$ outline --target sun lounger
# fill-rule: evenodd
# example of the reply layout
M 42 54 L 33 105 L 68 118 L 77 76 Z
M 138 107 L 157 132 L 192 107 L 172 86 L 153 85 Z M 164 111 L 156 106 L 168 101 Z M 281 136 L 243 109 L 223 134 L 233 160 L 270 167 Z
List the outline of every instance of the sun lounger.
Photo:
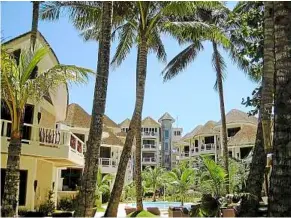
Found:
M 136 208 L 131 207 L 127 206 L 126 205 L 125 210 L 126 215 L 130 215 L 129 214 L 136 211 Z
M 236 216 L 235 211 L 235 209 L 231 208 L 223 208 L 222 211 L 222 217 L 235 217 Z
M 147 211 L 155 215 L 159 216 L 161 214 L 159 208 L 157 207 L 147 207 Z

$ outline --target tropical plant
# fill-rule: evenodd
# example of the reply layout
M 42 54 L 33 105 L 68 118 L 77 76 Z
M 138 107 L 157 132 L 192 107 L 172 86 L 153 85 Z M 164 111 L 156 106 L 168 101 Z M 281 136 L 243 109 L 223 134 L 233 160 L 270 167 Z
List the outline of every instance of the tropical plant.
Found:
M 16 62 L 13 55 L 9 53 L 5 47 L 1 46 L 1 99 L 3 99 L 11 116 L 12 128 L 10 144 L 9 143 L 8 152 L 7 167 L 5 179 L 5 186 L 2 204 L 2 213 L 6 216 L 12 216 L 16 214 L 16 210 L 18 199 L 19 172 L 21 149 L 22 132 L 24 112 L 25 106 L 30 98 L 34 103 L 42 100 L 44 96 L 48 95 L 49 91 L 53 91 L 58 88 L 61 84 L 66 84 L 67 82 L 82 83 L 87 82 L 88 74 L 93 72 L 89 69 L 73 66 L 75 65 L 65 65 L 59 64 L 45 71 L 36 73 L 38 74 L 31 78 L 35 68 L 44 58 L 48 54 L 49 48 L 37 46 L 34 51 L 26 48 L 22 49 L 19 58 L 19 63 Z
M 145 187 L 149 187 L 153 193 L 153 201 L 156 201 L 156 190 L 162 187 L 164 182 L 165 182 L 164 175 L 165 172 L 163 168 L 159 167 L 155 167 L 154 169 L 150 167 L 146 167 L 144 171 L 142 173 L 142 177 L 145 182 Z
M 291 139 L 290 135 L 291 117 L 290 118 L 291 110 L 291 103 L 290 99 L 291 87 L 291 41 L 291 36 L 290 32 L 291 28 L 291 2 L 273 2 L 273 8 L 274 14 L 273 18 L 274 22 L 275 56 L 275 60 L 273 60 L 273 65 L 275 62 L 275 93 L 274 97 L 275 101 L 274 112 L 275 116 L 274 121 L 274 128 L 273 155 L 272 159 L 273 161 L 270 181 L 269 204 L 269 216 L 274 217 L 282 216 L 287 217 L 291 217 L 291 203 L 290 199 L 291 193 L 291 169 L 291 163 L 290 159 L 291 155 Z
M 246 186 L 246 182 L 248 175 L 248 171 L 246 167 L 243 163 L 236 160 L 230 158 L 229 171 L 229 177 L 230 193 L 239 193 L 243 191 Z
M 225 77 L 225 71 L 226 65 L 222 55 L 219 51 L 218 46 L 222 46 L 225 50 L 229 52 L 230 56 L 235 63 L 244 71 L 248 71 L 248 65 L 246 59 L 239 55 L 237 55 L 237 50 L 231 43 L 228 37 L 228 25 L 226 21 L 229 11 L 226 7 L 221 7 L 211 10 L 199 9 L 197 15 L 186 19 L 190 19 L 212 25 L 219 29 L 224 34 L 219 38 L 204 38 L 206 37 L 193 38 L 193 30 L 183 27 L 181 29 L 182 34 L 178 36 L 180 42 L 187 43 L 191 43 L 185 49 L 173 58 L 162 72 L 164 76 L 164 81 L 170 80 L 179 74 L 183 70 L 185 69 L 190 62 L 194 61 L 200 51 L 203 50 L 202 42 L 206 40 L 210 40 L 212 44 L 213 50 L 212 63 L 216 73 L 216 78 L 215 89 L 218 90 L 220 103 L 220 107 L 222 128 L 222 145 L 224 161 L 224 167 L 228 176 L 228 153 L 227 140 L 226 123 L 224 103 L 223 92 L 223 80 Z M 226 191 L 229 192 L 229 188 L 226 183 Z
M 102 194 L 104 194 L 110 192 L 110 183 L 111 183 L 113 179 L 113 175 L 109 174 L 102 176 L 101 170 L 102 169 L 98 168 L 97 177 L 95 193 L 96 202 L 96 206 L 100 208 L 102 203 L 101 197 L 102 199 Z
M 53 196 L 54 192 L 50 190 L 48 193 L 48 196 L 47 201 L 46 201 L 40 205 L 38 210 L 39 212 L 44 214 L 44 216 L 47 216 L 52 215 L 55 210 L 55 202 L 53 200 Z
M 218 197 L 222 196 L 223 192 L 223 189 L 225 185 L 227 177 L 226 178 L 226 173 L 223 167 L 216 163 L 215 162 L 214 160 L 209 157 L 205 155 L 202 156 L 200 156 L 204 166 L 206 169 L 206 170 L 201 176 L 201 182 L 203 187 L 205 183 L 206 183 L 208 187 L 210 187 L 214 196 L 217 197 Z
M 110 55 L 112 20 L 112 11 L 113 3 L 109 1 L 107 2 L 50 2 L 43 4 L 41 11 L 42 19 L 54 20 L 58 19 L 61 12 L 64 6 L 75 26 L 79 29 L 82 27 L 88 27 L 93 20 L 95 24 L 98 23 L 99 30 L 98 37 L 99 44 L 98 51 L 98 59 L 97 70 L 93 102 L 92 115 L 88 139 L 86 146 L 90 152 L 86 152 L 85 157 L 85 164 L 80 191 L 78 197 L 78 206 L 75 213 L 79 216 L 93 216 L 94 194 L 94 189 L 96 182 L 96 176 L 98 168 L 99 150 L 100 150 L 103 126 L 103 120 L 106 102 L 106 98 L 108 81 L 110 56 Z
M 187 194 L 190 189 L 193 185 L 194 180 L 195 176 L 195 171 L 193 168 L 189 167 L 185 164 L 182 164 L 175 168 L 171 171 L 166 174 L 170 185 L 172 185 L 175 190 L 175 193 L 179 195 L 182 207 L 184 205 L 184 201 Z

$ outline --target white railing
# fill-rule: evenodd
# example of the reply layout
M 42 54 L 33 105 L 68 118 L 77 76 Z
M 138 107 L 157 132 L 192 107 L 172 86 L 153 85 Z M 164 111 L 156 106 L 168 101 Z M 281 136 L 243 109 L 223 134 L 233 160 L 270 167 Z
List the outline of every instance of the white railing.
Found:
M 180 155 L 182 157 L 189 157 L 190 153 L 188 152 L 181 152 Z
M 142 160 L 142 162 L 149 163 L 155 163 L 156 162 L 156 158 L 154 157 L 143 157 Z
M 117 161 L 116 161 L 111 158 L 99 158 L 99 165 L 103 167 L 117 167 L 118 165 Z
M 142 136 L 152 136 L 156 137 L 158 134 L 155 132 L 142 132 L 142 134 L 141 132 Z
M 145 149 L 156 149 L 157 148 L 156 144 L 143 144 L 142 148 Z
M 202 152 L 205 151 L 203 152 L 208 151 L 210 152 L 211 151 L 215 151 L 215 144 L 211 143 L 207 144 L 202 144 L 201 147 L 200 146 Z
M 43 146 L 56 147 L 64 145 L 66 146 L 70 146 L 70 150 L 82 156 L 85 148 L 84 142 L 71 132 L 66 130 L 61 130 L 46 128 L 25 123 L 24 122 L 23 129 L 23 137 L 22 141 L 25 142 L 29 142 L 27 143 L 34 141 L 39 142 L 39 145 Z M 5 120 L 1 120 L 1 127 L 0 125 L 1 131 L 1 137 L 5 137 L 9 139 L 11 136 L 11 121 Z

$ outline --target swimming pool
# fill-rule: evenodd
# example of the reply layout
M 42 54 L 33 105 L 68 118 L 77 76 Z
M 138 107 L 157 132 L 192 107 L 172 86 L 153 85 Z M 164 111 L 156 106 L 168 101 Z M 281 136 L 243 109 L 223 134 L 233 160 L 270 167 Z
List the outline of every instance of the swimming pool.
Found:
M 143 202 L 143 205 L 145 208 L 150 207 L 158 207 L 159 209 L 163 209 L 167 210 L 169 207 L 173 207 L 174 205 L 174 207 L 181 206 L 181 202 L 172 202 L 162 201 L 158 201 L 156 202 Z M 130 204 L 127 205 L 131 207 L 136 207 L 136 203 L 132 203 Z M 190 204 L 184 203 L 184 207 L 185 205 L 186 207 Z

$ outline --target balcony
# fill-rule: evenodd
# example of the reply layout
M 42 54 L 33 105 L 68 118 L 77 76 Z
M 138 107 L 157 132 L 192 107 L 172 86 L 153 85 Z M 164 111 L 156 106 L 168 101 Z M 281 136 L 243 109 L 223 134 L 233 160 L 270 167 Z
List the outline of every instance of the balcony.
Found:
M 51 161 L 56 161 L 56 166 L 66 166 L 75 165 L 84 166 L 84 155 L 83 155 L 85 148 L 84 142 L 83 142 L 76 136 L 72 132 L 65 130 L 61 130 L 46 128 L 25 123 L 23 127 L 22 152 L 20 152 L 24 155 L 38 156 Z M 1 152 L 7 153 L 11 134 L 11 121 L 5 120 L 1 120 L 0 130 L 1 134 Z
M 143 150 L 155 150 L 153 151 L 157 150 L 157 145 L 155 144 L 143 144 L 142 147 Z
M 158 133 L 154 132 L 143 132 L 141 133 L 142 137 L 147 138 L 154 138 L 158 137 Z
M 154 157 L 143 157 L 142 159 L 142 163 L 145 164 L 156 164 L 157 162 L 156 158 Z
M 202 144 L 201 146 L 200 153 L 203 153 L 201 154 L 206 153 L 215 153 L 216 148 L 215 150 L 215 144 L 213 143 L 210 144 Z

